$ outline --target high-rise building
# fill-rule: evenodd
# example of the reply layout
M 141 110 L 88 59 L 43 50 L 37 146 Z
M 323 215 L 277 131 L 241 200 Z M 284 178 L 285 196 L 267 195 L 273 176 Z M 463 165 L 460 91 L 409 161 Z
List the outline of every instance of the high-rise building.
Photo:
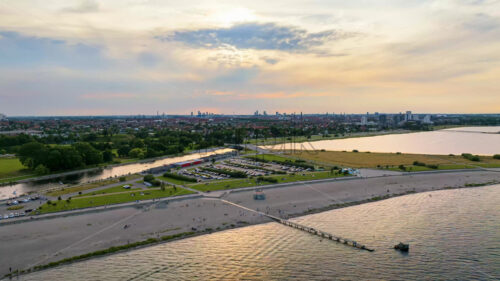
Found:
M 387 122 L 387 115 L 383 114 L 379 114 L 381 115 L 378 115 L 378 120 L 380 124 L 381 125 L 385 125 Z
M 412 112 L 410 111 L 406 111 L 406 113 L 404 119 L 405 121 L 409 121 L 413 120 Z

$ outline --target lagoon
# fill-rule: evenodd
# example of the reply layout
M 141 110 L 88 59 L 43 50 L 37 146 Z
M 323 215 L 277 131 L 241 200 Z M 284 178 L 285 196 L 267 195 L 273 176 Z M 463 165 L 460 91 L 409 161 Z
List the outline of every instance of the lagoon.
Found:
M 267 146 L 264 148 L 280 150 L 314 150 L 341 151 L 348 151 L 357 150 L 361 152 L 384 152 L 395 153 L 397 152 L 415 154 L 430 154 L 441 155 L 469 153 L 481 155 L 489 155 L 500 154 L 500 126 L 494 127 L 467 127 L 435 131 L 385 135 L 366 137 L 327 140 L 302 143 L 289 143 Z

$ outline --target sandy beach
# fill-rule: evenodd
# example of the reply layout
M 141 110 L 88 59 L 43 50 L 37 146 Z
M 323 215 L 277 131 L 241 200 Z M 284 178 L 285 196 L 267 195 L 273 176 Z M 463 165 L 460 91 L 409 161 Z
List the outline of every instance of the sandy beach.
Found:
M 143 207 L 129 207 L 92 213 L 47 219 L 0 226 L 0 272 L 2 276 L 9 272 L 9 266 L 13 269 L 26 269 L 31 267 L 98 250 L 143 240 L 149 238 L 189 231 L 211 229 L 215 231 L 227 228 L 269 222 L 268 218 L 222 202 L 217 199 L 198 198 L 164 203 L 156 203 Z M 266 201 L 253 201 L 253 190 L 239 191 L 235 190 L 222 196 L 225 200 L 278 216 L 295 216 L 337 204 L 362 201 L 373 197 L 436 190 L 446 188 L 457 188 L 464 187 L 468 184 L 481 184 L 489 182 L 500 182 L 500 173 L 492 171 L 462 171 L 458 172 L 405 175 L 367 178 L 344 181 L 300 184 L 277 188 L 265 189 Z

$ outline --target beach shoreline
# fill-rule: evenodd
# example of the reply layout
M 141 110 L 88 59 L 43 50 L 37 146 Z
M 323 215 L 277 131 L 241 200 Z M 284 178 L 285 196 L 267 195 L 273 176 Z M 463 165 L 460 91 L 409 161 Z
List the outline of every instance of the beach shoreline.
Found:
M 16 249 L 19 254 L 14 256 L 0 255 L 0 272 L 1 276 L 9 273 L 8 268 L 25 269 L 91 252 L 136 242 L 150 238 L 158 238 L 164 234 L 172 235 L 193 231 L 197 233 L 179 239 L 240 227 L 265 223 L 271 220 L 220 201 L 216 198 L 199 198 L 168 203 L 164 206 L 152 205 L 139 208 L 132 207 L 89 214 L 45 220 L 0 226 L 0 239 L 5 242 L 0 245 L 0 253 L 9 253 Z M 387 199 L 408 194 L 447 189 L 498 183 L 500 179 L 500 173 L 492 171 L 465 171 L 455 173 L 406 175 L 386 177 L 362 178 L 355 180 L 334 182 L 306 183 L 264 190 L 267 197 L 264 201 L 253 201 L 253 190 L 240 191 L 232 193 L 225 193 L 223 199 L 255 210 L 264 211 L 272 215 L 290 218 Z M 174 241 L 170 240 L 165 242 L 152 243 L 142 247 Z M 130 229 L 124 230 L 122 225 L 130 225 Z M 123 251 L 138 249 L 134 247 Z

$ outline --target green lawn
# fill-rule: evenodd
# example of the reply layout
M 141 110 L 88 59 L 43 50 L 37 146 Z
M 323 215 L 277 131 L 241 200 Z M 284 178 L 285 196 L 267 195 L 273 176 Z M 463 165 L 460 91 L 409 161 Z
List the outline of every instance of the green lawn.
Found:
M 103 195 L 98 195 L 81 198 L 73 198 L 68 202 L 67 200 L 53 201 L 56 205 L 46 203 L 39 208 L 40 214 L 54 212 L 77 209 L 122 203 L 131 202 L 138 200 L 144 200 L 156 198 L 160 198 L 190 194 L 194 192 L 184 189 L 178 187 L 176 191 L 172 188 L 168 188 L 164 191 L 159 190 L 135 191 L 131 191 L 126 193 L 122 193 Z M 139 195 L 142 191 L 144 195 Z
M 238 179 L 236 180 L 228 180 L 212 181 L 204 183 L 200 183 L 189 186 L 189 187 L 203 192 L 210 191 L 230 189 L 240 188 L 247 187 L 256 186 L 258 185 L 254 179 Z
M 126 192 L 134 190 L 141 190 L 141 189 L 130 184 L 128 184 L 132 187 L 129 189 L 125 189 L 123 186 L 125 185 L 119 185 L 104 189 L 89 193 L 78 195 L 74 197 L 79 197 L 95 195 L 104 194 L 115 193 L 122 192 Z
M 405 165 L 407 173 L 408 172 L 431 171 L 436 170 L 444 170 L 465 169 L 474 169 L 474 167 L 472 166 L 457 164 L 447 164 L 443 165 L 439 165 L 437 169 L 433 169 L 425 166 Z M 399 168 L 399 167 L 391 167 L 387 170 L 398 171 L 404 171 L 400 169 Z
M 253 156 L 248 156 L 244 158 L 248 158 L 252 159 L 253 157 L 257 157 L 257 158 L 266 160 L 267 161 L 292 161 L 295 159 L 292 159 L 285 157 L 277 155 L 271 154 L 259 154 L 261 155 Z
M 110 179 L 81 185 L 67 188 L 62 188 L 58 190 L 51 191 L 46 193 L 46 195 L 51 196 L 58 197 L 58 196 L 67 194 L 74 193 L 81 191 L 92 189 L 103 186 L 116 183 L 120 183 L 119 178 L 112 178 L 114 179 Z M 130 180 L 137 178 L 141 178 L 141 175 L 135 174 L 131 175 L 125 176 L 127 181 Z
M 136 162 L 140 160 L 141 159 L 135 158 L 121 158 L 117 157 L 113 159 L 116 162 L 120 163 L 120 164 Z
M 29 178 L 35 175 L 30 171 L 20 162 L 18 158 L 0 158 L 0 182 L 7 182 L 19 180 L 25 178 Z
M 255 178 L 247 178 L 249 179 L 226 180 L 215 181 L 211 181 L 206 183 L 201 183 L 190 185 L 189 187 L 203 192 L 210 191 L 232 189 L 247 187 L 267 185 L 275 183 L 266 182 L 266 181 L 258 183 Z M 316 180 L 330 178 L 341 177 L 345 175 L 339 175 L 337 174 L 333 175 L 326 171 L 324 172 L 319 172 L 299 174 L 291 175 L 293 174 L 267 176 L 264 178 L 273 178 L 277 179 L 279 183 L 295 182 L 300 181 Z

